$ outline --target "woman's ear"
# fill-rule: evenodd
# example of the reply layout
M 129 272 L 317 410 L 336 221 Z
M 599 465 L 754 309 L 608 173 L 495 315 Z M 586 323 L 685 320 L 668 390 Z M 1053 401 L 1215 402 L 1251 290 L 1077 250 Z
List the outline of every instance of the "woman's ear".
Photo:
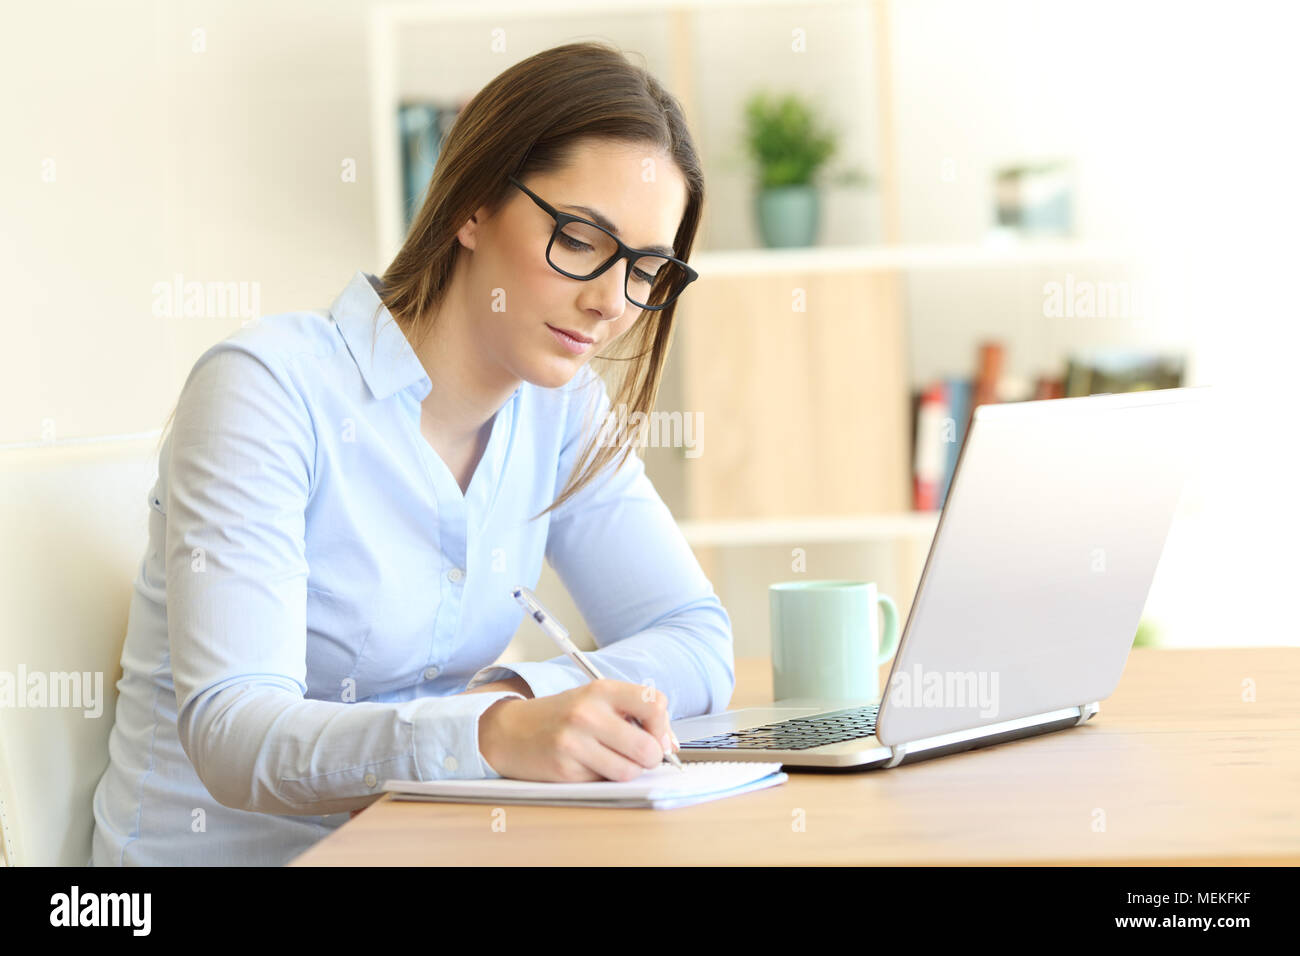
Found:
M 480 206 L 471 216 L 458 231 L 457 236 L 462 246 L 472 250 L 476 248 L 479 226 L 487 219 L 489 212 L 486 206 Z

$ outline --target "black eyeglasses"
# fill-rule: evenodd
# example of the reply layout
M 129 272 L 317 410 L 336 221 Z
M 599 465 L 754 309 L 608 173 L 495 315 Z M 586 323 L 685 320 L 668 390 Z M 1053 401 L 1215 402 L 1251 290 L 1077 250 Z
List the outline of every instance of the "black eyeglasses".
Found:
M 508 180 L 518 187 L 555 220 L 555 225 L 546 250 L 547 261 L 555 270 L 568 277 L 584 281 L 596 278 L 620 260 L 626 259 L 628 263 L 625 279 L 625 294 L 629 302 L 642 309 L 661 310 L 672 304 L 685 288 L 698 277 L 698 273 L 683 261 L 657 252 L 632 249 L 606 229 L 583 218 L 558 211 L 511 175 Z

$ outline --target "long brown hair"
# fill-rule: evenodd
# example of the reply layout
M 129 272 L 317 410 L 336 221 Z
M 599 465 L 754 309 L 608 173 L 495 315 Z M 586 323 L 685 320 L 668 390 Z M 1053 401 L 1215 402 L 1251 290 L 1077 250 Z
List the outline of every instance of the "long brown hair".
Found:
M 696 235 L 704 196 L 701 166 L 679 102 L 644 68 L 633 64 L 614 46 L 601 42 L 578 42 L 543 50 L 505 70 L 478 92 L 461 111 L 441 145 L 428 191 L 403 245 L 382 278 L 382 300 L 403 330 L 419 344 L 429 331 L 432 316 L 449 283 L 461 246 L 455 234 L 481 205 L 494 210 L 516 191 L 507 179 L 564 168 L 585 140 L 613 140 L 666 152 L 679 169 L 687 185 L 687 204 L 672 245 L 677 258 L 687 261 Z M 593 362 L 626 363 L 610 409 L 627 408 L 617 431 L 612 417 L 591 436 L 559 496 L 534 519 L 556 508 L 586 486 L 616 457 L 620 468 L 635 445 L 620 425 L 652 412 L 671 342 L 676 302 L 663 309 L 646 311 L 615 343 L 613 353 L 593 357 Z

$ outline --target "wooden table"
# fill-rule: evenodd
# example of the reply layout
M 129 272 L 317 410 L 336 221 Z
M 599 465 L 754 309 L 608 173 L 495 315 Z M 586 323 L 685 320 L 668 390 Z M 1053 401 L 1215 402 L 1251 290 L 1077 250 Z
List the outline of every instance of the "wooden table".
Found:
M 492 806 L 398 802 L 386 796 L 295 860 L 292 865 L 634 864 L 638 865 L 1135 864 L 1255 865 L 1300 863 L 1300 648 L 1136 650 L 1117 689 L 1095 718 L 1079 728 L 891 769 L 841 775 L 791 773 L 784 785 L 715 802 L 670 810 L 498 807 L 496 830 Z M 762 659 L 739 660 L 734 708 L 771 700 L 770 663 Z

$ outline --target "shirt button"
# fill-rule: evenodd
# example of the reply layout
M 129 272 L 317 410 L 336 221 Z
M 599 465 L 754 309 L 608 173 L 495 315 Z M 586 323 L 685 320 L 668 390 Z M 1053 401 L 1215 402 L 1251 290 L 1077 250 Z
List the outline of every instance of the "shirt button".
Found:
M 423 671 L 423 676 L 426 681 L 431 681 L 435 679 L 440 672 L 438 667 L 432 666 Z
M 367 773 L 364 778 L 364 782 L 367 787 L 372 788 L 377 784 L 377 777 L 372 773 Z
M 447 575 L 448 579 L 454 583 L 458 583 L 463 577 L 463 572 L 458 568 L 452 568 Z
M 444 758 L 443 765 L 448 772 L 455 771 L 458 767 L 458 762 L 454 756 L 449 755 Z

